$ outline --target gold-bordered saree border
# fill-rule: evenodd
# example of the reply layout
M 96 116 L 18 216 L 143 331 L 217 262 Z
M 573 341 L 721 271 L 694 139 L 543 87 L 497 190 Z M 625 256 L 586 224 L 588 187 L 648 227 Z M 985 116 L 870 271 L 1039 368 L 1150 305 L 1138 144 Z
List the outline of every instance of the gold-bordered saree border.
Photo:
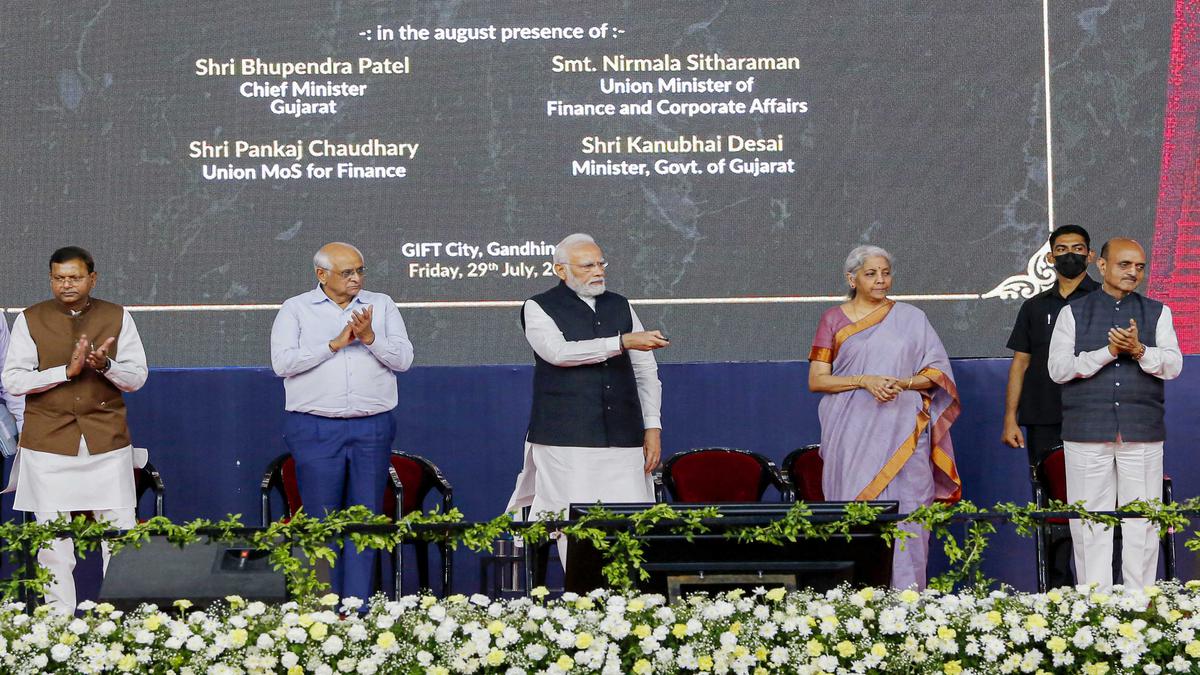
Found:
M 892 300 L 887 300 L 886 308 L 881 312 L 877 311 L 870 314 L 857 322 L 852 323 L 842 328 L 835 334 L 832 348 L 814 347 L 810 350 L 809 361 L 819 361 L 832 364 L 835 359 L 842 344 L 851 337 L 856 334 L 883 322 L 889 314 L 896 302 Z
M 923 376 L 929 379 L 951 397 L 951 402 L 939 417 L 930 431 L 931 443 L 931 460 L 935 468 L 947 476 L 956 487 L 949 495 L 934 496 L 939 502 L 954 503 L 961 499 L 961 481 L 954 460 L 941 446 L 948 437 L 950 428 L 960 412 L 959 396 L 954 382 L 943 372 L 930 366 L 919 371 L 916 376 Z M 918 413 L 914 429 L 871 481 L 857 496 L 857 500 L 875 500 L 895 477 L 914 453 L 921 435 L 929 427 L 932 395 L 926 391 L 922 391 L 922 408 Z

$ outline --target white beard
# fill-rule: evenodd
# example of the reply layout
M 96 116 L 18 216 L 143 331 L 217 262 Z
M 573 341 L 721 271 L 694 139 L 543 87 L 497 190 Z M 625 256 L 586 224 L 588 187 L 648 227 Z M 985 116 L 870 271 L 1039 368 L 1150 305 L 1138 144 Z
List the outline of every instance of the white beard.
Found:
M 606 282 L 601 282 L 600 284 L 590 285 L 583 282 L 576 278 L 569 266 L 566 266 L 567 277 L 565 281 L 569 288 L 580 296 L 591 297 L 595 297 L 602 294 L 606 291 Z

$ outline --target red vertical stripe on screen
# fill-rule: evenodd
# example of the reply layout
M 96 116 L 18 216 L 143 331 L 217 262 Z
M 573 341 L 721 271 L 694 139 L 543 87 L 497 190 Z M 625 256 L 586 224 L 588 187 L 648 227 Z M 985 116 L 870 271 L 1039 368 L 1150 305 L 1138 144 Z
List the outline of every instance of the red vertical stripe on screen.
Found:
M 1175 317 L 1175 325 L 1184 353 L 1200 353 L 1200 0 L 1176 0 L 1165 114 L 1158 202 L 1152 252 L 1149 294 L 1171 306 Z

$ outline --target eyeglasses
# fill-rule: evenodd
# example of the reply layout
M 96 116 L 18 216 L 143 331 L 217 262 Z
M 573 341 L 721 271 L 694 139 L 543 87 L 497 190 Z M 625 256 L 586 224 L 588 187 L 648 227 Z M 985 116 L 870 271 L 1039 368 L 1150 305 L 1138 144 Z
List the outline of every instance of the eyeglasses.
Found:
M 89 278 L 86 276 L 73 276 L 51 275 L 51 282 L 56 285 L 61 286 L 71 285 L 72 286 L 81 284 Z
M 357 274 L 360 277 L 365 277 L 367 273 L 367 269 L 364 265 L 357 268 L 347 269 L 335 272 L 327 268 L 321 268 L 330 273 L 335 273 L 345 280 L 348 280 Z
M 596 262 L 591 262 L 582 264 L 570 263 L 566 264 L 583 269 L 587 273 L 593 273 L 602 269 L 607 269 L 609 262 L 605 260 L 603 260 Z

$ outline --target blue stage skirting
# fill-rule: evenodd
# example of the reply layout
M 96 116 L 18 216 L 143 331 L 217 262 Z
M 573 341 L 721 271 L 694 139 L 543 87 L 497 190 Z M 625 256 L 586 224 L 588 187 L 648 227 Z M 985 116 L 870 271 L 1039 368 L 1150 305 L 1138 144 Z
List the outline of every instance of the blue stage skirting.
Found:
M 266 368 L 154 369 L 144 389 L 127 397 L 135 445 L 147 447 L 167 486 L 166 514 L 173 519 L 216 518 L 240 511 L 247 523 L 256 524 L 259 517 L 259 484 L 265 464 L 285 450 L 281 435 L 283 382 Z M 438 465 L 455 489 L 455 503 L 468 519 L 491 519 L 505 506 L 522 459 L 522 444 L 531 394 L 532 366 L 476 366 L 472 367 L 419 367 L 401 375 L 396 447 L 428 457 Z M 664 364 L 659 368 L 664 387 L 664 456 L 690 448 L 715 446 L 738 447 L 763 453 L 778 462 L 793 448 L 820 441 L 816 410 L 819 397 L 808 392 L 806 362 Z M 1004 391 L 1009 363 L 1008 359 L 954 360 L 963 413 L 952 430 L 966 498 L 984 506 L 1001 501 L 1028 502 L 1031 496 L 1025 450 L 1012 450 L 1000 443 Z M 1182 377 L 1168 384 L 1166 465 L 1179 500 L 1200 493 L 1200 464 L 1194 460 L 1200 429 L 1200 356 L 1189 356 Z M 1003 531 L 988 550 L 985 572 L 1022 590 L 1034 590 L 1033 542 Z M 477 588 L 477 568 L 469 551 L 459 550 L 456 560 L 456 588 L 469 593 Z M 1190 553 L 1180 550 L 1179 574 L 1184 579 L 1196 577 L 1197 562 Z M 11 516 L 11 498 L 4 499 L 4 516 Z M 935 558 L 931 572 L 936 574 L 942 562 Z

